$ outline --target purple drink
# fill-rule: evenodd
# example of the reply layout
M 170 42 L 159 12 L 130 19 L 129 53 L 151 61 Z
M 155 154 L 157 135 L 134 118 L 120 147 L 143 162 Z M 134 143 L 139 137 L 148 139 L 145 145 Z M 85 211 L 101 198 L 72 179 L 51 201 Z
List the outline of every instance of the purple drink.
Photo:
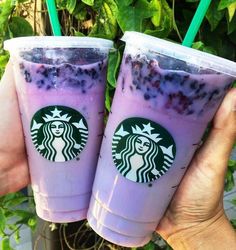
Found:
M 103 129 L 104 101 L 104 95 L 106 78 L 107 56 L 113 42 L 103 39 L 63 37 L 34 37 L 30 38 L 18 38 L 6 42 L 5 46 L 10 51 L 13 64 L 20 109 L 21 113 L 30 170 L 31 182 L 35 197 L 37 214 L 45 220 L 56 222 L 69 222 L 81 220 L 86 218 L 96 166 Z
M 151 238 L 151 234 L 155 229 L 163 215 L 186 170 L 189 163 L 200 142 L 208 123 L 213 117 L 222 100 L 236 78 L 236 64 L 227 60 L 145 35 L 128 31 L 125 35 L 126 47 L 120 71 L 117 87 L 102 144 L 88 215 L 88 220 L 93 229 L 104 238 L 117 244 L 128 247 L 135 247 L 145 245 Z

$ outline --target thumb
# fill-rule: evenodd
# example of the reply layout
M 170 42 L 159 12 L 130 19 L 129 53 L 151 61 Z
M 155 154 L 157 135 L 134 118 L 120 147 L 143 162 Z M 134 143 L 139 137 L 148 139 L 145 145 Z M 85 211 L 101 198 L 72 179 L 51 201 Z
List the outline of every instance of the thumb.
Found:
M 213 126 L 209 135 L 203 146 L 201 147 L 196 156 L 194 161 L 197 161 L 193 163 L 199 163 L 201 164 L 196 164 L 204 173 L 208 175 L 207 177 L 212 178 L 213 174 L 217 185 L 218 181 L 220 183 L 224 182 L 224 176 L 227 169 L 227 163 L 231 153 L 233 145 L 236 139 L 236 89 L 234 88 L 227 94 L 223 101 L 214 118 L 213 122 Z

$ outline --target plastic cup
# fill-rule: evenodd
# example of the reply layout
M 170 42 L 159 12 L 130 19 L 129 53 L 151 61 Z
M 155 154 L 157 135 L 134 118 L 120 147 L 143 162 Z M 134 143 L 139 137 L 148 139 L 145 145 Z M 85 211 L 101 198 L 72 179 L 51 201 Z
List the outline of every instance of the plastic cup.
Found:
M 147 243 L 163 215 L 187 168 L 208 124 L 212 119 L 216 111 L 236 77 L 236 63 L 186 47 L 146 35 L 134 32 L 126 32 L 123 38 L 126 44 L 116 90 L 104 135 L 88 213 L 88 221 L 93 229 L 104 238 L 116 244 L 128 247 L 137 247 Z
M 56 222 L 71 222 L 81 220 L 86 218 L 100 145 L 103 132 L 104 98 L 108 52 L 112 46 L 112 42 L 106 39 L 66 37 L 26 37 L 13 39 L 5 42 L 5 49 L 9 50 L 14 69 L 15 80 L 24 132 L 31 178 L 31 182 L 35 197 L 37 214 L 44 220 Z

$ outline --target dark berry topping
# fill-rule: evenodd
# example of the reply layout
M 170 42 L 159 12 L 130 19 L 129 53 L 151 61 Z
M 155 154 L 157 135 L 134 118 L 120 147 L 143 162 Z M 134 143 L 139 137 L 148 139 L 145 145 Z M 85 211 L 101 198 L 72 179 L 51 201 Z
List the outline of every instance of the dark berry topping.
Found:
M 32 81 L 31 75 L 30 75 L 29 71 L 25 70 L 24 71 L 24 77 L 26 82 L 31 83 Z

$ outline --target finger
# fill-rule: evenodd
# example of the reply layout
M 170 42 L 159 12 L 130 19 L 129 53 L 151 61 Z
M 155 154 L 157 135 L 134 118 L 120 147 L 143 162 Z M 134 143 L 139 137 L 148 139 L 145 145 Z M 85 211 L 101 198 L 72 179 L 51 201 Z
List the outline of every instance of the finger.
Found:
M 2 145 L 6 145 L 10 144 L 8 143 L 13 141 L 17 144 L 16 146 L 17 148 L 18 144 L 15 139 L 15 135 L 19 136 L 17 142 L 21 143 L 22 143 L 23 139 L 23 135 L 18 104 L 18 101 L 15 88 L 14 76 L 13 72 L 12 65 L 9 63 L 6 68 L 0 84 L 0 104 L 1 102 L 0 109 L 1 120 L 0 125 L 0 135 L 1 140 L 0 144 Z
M 227 163 L 231 153 L 233 145 L 236 139 L 236 89 L 232 89 L 226 96 L 218 111 L 217 112 L 213 121 L 213 126 L 209 135 L 203 146 L 202 146 L 193 161 L 198 164 L 193 164 L 199 168 L 211 178 L 214 174 L 215 182 L 219 181 L 220 183 L 224 182 L 224 175 L 226 171 L 227 167 Z

